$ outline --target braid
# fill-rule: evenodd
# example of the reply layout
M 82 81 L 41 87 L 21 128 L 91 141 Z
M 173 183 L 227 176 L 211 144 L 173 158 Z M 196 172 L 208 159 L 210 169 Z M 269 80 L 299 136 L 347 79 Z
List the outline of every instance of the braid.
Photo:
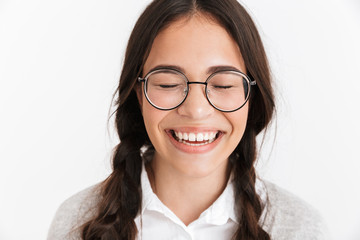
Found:
M 233 169 L 234 173 L 235 195 L 235 200 L 238 211 L 239 223 L 239 227 L 234 235 L 234 239 L 261 240 L 268 240 L 270 239 L 269 235 L 265 232 L 259 224 L 259 220 L 263 210 L 263 207 L 259 196 L 257 195 L 255 187 L 256 178 L 256 174 L 254 166 L 254 162 L 256 158 L 256 132 L 249 127 L 245 132 L 241 141 L 234 153 L 237 153 L 237 158 L 232 158 Z
M 92 240 L 99 239 L 106 240 L 135 239 L 137 230 L 134 220 L 138 213 L 141 207 L 141 192 L 140 181 L 142 162 L 140 153 L 140 149 L 146 141 L 146 135 L 141 131 L 145 128 L 133 123 L 130 119 L 138 118 L 141 111 L 132 109 L 130 105 L 124 104 L 119 106 L 116 115 L 117 130 L 122 141 L 116 146 L 113 158 L 113 171 L 109 177 L 102 183 L 102 189 L 100 202 L 98 204 L 98 211 L 96 217 L 83 225 L 82 235 L 82 239 L 87 240 Z M 134 97 L 134 94 L 130 94 L 129 98 Z

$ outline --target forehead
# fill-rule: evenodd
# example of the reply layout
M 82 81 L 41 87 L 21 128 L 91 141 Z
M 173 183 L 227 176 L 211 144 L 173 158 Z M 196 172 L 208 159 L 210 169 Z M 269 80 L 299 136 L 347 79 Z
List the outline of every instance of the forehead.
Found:
M 181 18 L 171 23 L 158 34 L 154 41 L 149 55 L 145 63 L 144 68 L 145 73 L 152 68 L 158 65 L 178 65 L 187 71 L 199 71 L 203 68 L 219 65 L 232 65 L 245 72 L 245 67 L 243 61 L 238 45 L 227 31 L 214 19 L 204 15 L 196 14 L 196 15 Z

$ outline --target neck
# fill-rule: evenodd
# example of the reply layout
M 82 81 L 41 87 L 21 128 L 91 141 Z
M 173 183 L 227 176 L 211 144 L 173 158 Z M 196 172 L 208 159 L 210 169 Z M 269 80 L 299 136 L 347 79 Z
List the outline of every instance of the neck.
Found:
M 173 169 L 166 168 L 161 164 L 157 164 L 156 161 L 152 161 L 146 168 L 147 170 L 152 189 L 159 199 L 186 225 L 188 225 L 199 217 L 201 213 L 211 206 L 221 194 L 224 190 L 227 184 L 228 179 L 227 162 L 223 166 L 219 166 L 219 169 L 205 176 L 190 176 L 177 171 Z

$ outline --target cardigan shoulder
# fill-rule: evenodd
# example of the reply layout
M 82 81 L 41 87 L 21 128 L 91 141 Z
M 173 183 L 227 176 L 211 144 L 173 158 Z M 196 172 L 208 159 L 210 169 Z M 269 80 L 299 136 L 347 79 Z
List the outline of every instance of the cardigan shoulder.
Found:
M 270 182 L 264 181 L 264 187 L 267 197 L 267 202 L 262 217 L 264 230 L 270 234 L 272 240 L 301 240 L 305 239 L 312 240 L 329 240 L 329 235 L 328 230 L 324 221 L 319 212 L 306 202 L 293 194 L 285 190 Z
M 96 214 L 96 206 L 100 198 L 100 192 L 99 183 L 83 190 L 72 196 L 63 202 L 58 209 L 52 222 L 49 230 L 47 240 L 70 240 L 81 239 L 80 233 L 81 233 L 80 229 L 82 225 L 88 221 L 92 217 Z

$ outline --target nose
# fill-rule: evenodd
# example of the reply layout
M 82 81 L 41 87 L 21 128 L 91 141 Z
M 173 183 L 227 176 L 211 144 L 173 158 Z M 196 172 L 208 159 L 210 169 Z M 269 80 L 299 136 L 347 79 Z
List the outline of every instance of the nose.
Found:
M 196 120 L 206 119 L 208 117 L 212 114 L 215 110 L 210 104 L 207 99 L 205 93 L 205 85 L 203 84 L 190 84 L 189 87 L 189 91 L 187 97 L 183 103 L 178 107 L 178 113 L 183 116 Z

